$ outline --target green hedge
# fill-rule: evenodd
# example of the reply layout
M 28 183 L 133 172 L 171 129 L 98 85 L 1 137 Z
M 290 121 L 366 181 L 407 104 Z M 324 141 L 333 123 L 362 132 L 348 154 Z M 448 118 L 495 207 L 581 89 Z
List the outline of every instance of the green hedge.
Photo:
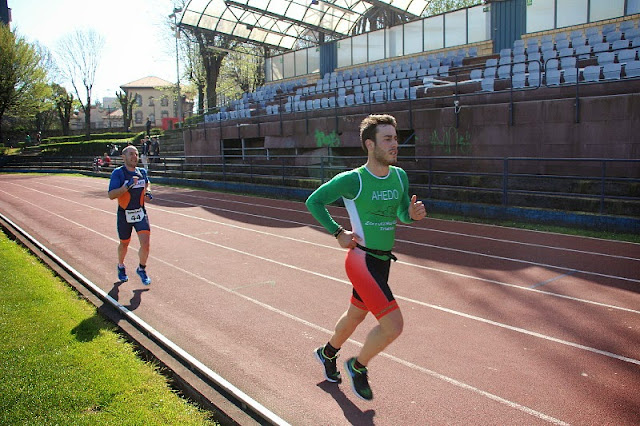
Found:
M 64 136 L 52 137 L 44 139 L 43 143 L 49 144 L 69 142 L 76 142 L 102 140 L 131 139 L 130 138 L 139 136 L 141 133 L 136 134 L 128 132 L 112 132 L 114 133 L 91 134 L 88 138 L 86 135 L 68 136 Z
M 110 152 L 109 148 L 112 143 L 118 146 L 120 150 L 126 146 L 130 141 L 135 144 L 139 143 L 132 138 L 131 140 L 115 139 L 94 141 L 74 142 L 67 142 L 51 144 L 41 144 L 40 147 L 42 155 L 53 156 L 61 155 L 62 156 L 79 155 L 92 156 L 101 155 L 105 152 Z

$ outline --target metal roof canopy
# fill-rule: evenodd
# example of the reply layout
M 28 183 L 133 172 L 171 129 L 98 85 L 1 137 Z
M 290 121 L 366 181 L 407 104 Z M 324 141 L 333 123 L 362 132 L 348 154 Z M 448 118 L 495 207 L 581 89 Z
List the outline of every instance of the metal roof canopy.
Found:
M 361 20 L 371 7 L 379 6 L 410 16 L 421 17 L 429 3 L 429 0 L 190 0 L 184 9 L 179 25 L 231 36 L 237 40 L 283 50 L 292 50 L 298 47 L 297 42 L 301 40 L 318 44 L 317 33 L 323 33 L 336 39 L 349 36 L 356 23 Z

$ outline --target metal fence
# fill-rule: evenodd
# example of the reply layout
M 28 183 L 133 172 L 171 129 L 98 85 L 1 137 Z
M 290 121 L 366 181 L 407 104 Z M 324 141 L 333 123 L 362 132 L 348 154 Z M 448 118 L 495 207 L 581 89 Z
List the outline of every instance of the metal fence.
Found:
M 507 207 L 525 207 L 640 217 L 640 159 L 619 159 L 525 158 L 435 156 L 431 157 L 399 157 L 398 165 L 406 169 L 411 185 L 411 191 L 423 199 L 495 205 Z M 149 159 L 148 169 L 151 177 L 155 176 L 257 184 L 284 187 L 314 189 L 340 172 L 360 166 L 366 161 L 366 157 L 286 155 L 274 156 L 265 151 L 261 154 L 255 152 L 249 155 L 199 156 L 167 156 Z M 115 158 L 110 168 L 95 167 L 94 157 L 0 156 L 0 169 L 13 169 L 83 171 L 107 172 L 122 164 L 120 158 Z

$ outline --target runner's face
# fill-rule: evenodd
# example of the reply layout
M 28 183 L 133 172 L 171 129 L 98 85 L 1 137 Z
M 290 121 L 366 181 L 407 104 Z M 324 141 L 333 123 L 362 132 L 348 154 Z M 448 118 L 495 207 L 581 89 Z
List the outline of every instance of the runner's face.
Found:
M 123 155 L 124 162 L 126 167 L 130 168 L 134 168 L 137 166 L 138 160 L 138 151 L 134 149 L 127 149 Z
M 391 125 L 377 125 L 376 141 L 373 153 L 373 158 L 380 164 L 384 166 L 392 165 L 397 162 L 398 144 L 396 129 Z

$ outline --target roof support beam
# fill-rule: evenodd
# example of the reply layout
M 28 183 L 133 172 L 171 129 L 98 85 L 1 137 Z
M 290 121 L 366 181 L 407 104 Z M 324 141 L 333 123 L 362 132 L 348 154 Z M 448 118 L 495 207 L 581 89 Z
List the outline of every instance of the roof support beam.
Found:
M 292 23 L 298 26 L 304 27 L 311 30 L 321 32 L 336 38 L 342 38 L 344 35 L 320 26 L 313 25 L 282 15 L 277 14 L 258 8 L 250 6 L 230 0 L 226 0 L 225 3 L 227 6 L 231 6 L 274 18 Z M 266 31 L 268 31 L 261 27 L 257 27 Z M 269 32 L 275 32 L 274 30 Z

